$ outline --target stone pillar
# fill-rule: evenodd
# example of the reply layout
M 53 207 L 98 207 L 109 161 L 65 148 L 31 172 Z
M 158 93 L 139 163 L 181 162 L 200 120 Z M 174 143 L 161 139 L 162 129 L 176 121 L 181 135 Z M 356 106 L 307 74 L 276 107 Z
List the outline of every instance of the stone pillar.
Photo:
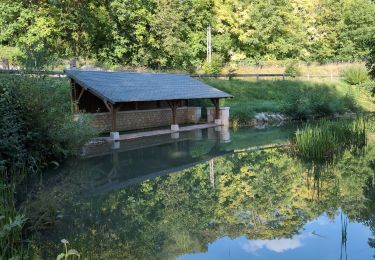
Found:
M 179 125 L 177 124 L 172 124 L 171 126 L 171 130 L 174 131 L 179 131 Z
M 120 140 L 119 132 L 110 132 L 110 138 L 112 141 L 116 141 Z
M 213 107 L 207 107 L 207 122 L 210 123 L 217 123 L 221 125 L 228 126 L 229 126 L 229 107 L 221 107 L 219 110 L 219 121 L 215 121 L 215 108 Z
M 201 117 L 201 107 L 188 107 L 187 110 L 188 121 L 193 123 L 196 124 L 200 121 Z

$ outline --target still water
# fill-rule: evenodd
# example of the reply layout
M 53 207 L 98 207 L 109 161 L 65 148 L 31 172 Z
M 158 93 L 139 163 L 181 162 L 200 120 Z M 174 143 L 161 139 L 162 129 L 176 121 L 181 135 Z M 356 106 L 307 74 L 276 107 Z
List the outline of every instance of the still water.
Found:
M 370 144 L 361 154 L 345 151 L 330 163 L 316 164 L 298 159 L 289 147 L 272 148 L 272 144 L 285 144 L 295 131 L 295 126 L 285 126 L 280 128 L 223 130 L 209 129 L 182 133 L 178 136 L 162 136 L 122 143 L 115 147 L 108 145 L 88 148 L 82 151 L 84 159 L 74 160 L 46 175 L 40 180 L 30 207 L 46 213 L 46 224 L 52 217 L 54 222 L 37 235 L 42 252 L 46 259 L 54 259 L 63 249 L 60 239 L 68 239 L 70 248 L 78 250 L 83 256 L 93 259 L 298 259 L 372 259 L 374 254 L 375 202 L 374 170 L 375 166 L 375 148 Z

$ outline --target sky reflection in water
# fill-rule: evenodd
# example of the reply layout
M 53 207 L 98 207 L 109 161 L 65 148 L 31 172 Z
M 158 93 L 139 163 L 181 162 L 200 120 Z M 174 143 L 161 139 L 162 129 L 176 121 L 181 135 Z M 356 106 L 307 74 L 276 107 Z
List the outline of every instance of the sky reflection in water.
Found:
M 293 259 L 309 259 L 314 260 L 318 259 L 323 260 L 340 259 L 341 249 L 341 229 L 340 216 L 336 216 L 334 220 L 329 219 L 326 215 L 324 215 L 306 224 L 300 234 L 295 235 L 291 238 L 285 238 L 270 240 L 249 240 L 243 236 L 232 239 L 225 237 L 219 239 L 208 245 L 208 250 L 204 253 L 197 253 L 189 254 L 179 257 L 180 260 L 201 259 L 276 259 L 284 260 Z M 369 250 L 368 239 L 372 235 L 369 229 L 360 223 L 349 223 L 348 228 L 348 236 L 350 237 L 347 246 L 347 259 L 372 259 L 373 254 L 373 250 Z M 341 259 L 346 259 L 344 251 Z

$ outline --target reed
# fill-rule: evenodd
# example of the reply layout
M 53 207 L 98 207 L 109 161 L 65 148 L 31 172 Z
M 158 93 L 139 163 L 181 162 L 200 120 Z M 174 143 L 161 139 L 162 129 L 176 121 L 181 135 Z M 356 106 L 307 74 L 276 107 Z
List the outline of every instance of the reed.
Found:
M 314 124 L 307 124 L 304 128 L 296 130 L 295 139 L 295 144 L 298 154 L 305 159 L 315 161 L 325 161 L 333 158 L 342 151 L 349 148 L 354 149 L 361 148 L 365 146 L 367 142 L 366 125 L 366 121 L 363 117 L 359 117 L 354 121 L 343 120 L 335 121 L 322 120 Z

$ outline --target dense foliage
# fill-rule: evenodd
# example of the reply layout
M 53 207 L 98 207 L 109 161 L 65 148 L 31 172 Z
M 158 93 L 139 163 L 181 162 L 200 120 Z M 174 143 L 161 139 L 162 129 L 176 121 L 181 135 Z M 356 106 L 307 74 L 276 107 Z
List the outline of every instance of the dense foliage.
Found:
M 375 29 L 375 4 L 368 0 L 322 0 L 316 1 L 294 0 L 274 0 L 268 1 L 246 0 L 157 0 L 136 0 L 132 1 L 122 0 L 103 1 L 93 0 L 86 1 L 60 0 L 46 1 L 3 0 L 0 4 L 0 45 L 15 47 L 20 51 L 0 48 L 0 56 L 18 55 L 20 60 L 30 66 L 38 66 L 53 63 L 59 58 L 76 57 L 88 58 L 99 61 L 103 64 L 139 66 L 145 66 L 153 68 L 167 68 L 190 69 L 202 65 L 205 57 L 206 29 L 210 23 L 213 29 L 213 51 L 225 62 L 233 62 L 248 61 L 257 63 L 263 60 L 276 59 L 295 59 L 324 62 L 333 61 L 350 61 L 366 58 L 369 47 L 366 43 Z
M 0 82 L 0 168 L 17 169 L 24 169 L 34 172 L 38 171 L 40 167 L 44 167 L 53 161 L 57 161 L 63 157 L 75 152 L 77 148 L 93 134 L 93 130 L 87 123 L 88 118 L 83 116 L 75 118 L 71 110 L 71 106 L 69 88 L 66 83 L 65 79 L 61 80 L 38 77 L 16 76 L 11 76 L 1 75 Z

